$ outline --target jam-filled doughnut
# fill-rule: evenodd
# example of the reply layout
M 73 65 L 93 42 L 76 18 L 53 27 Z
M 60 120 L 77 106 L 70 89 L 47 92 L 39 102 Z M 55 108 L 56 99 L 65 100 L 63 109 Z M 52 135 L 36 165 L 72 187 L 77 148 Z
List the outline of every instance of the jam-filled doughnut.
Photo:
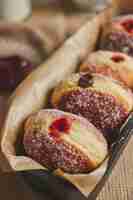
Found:
M 123 53 L 108 51 L 104 51 L 100 50 L 93 53 L 91 53 L 85 61 L 85 62 L 81 64 L 80 69 L 80 71 L 84 72 L 97 73 L 103 74 L 103 75 L 111 77 L 117 80 L 122 82 L 130 88 L 133 89 L 133 58 Z
M 56 110 L 49 109 L 45 110 L 42 110 L 30 116 L 27 120 L 24 129 L 24 139 L 23 141 L 26 154 L 41 164 L 45 167 L 51 170 L 60 169 L 65 172 L 72 173 L 85 173 L 89 172 L 97 167 L 106 157 L 108 153 L 108 146 L 106 141 L 102 133 L 98 130 L 90 123 L 84 118 L 68 113 L 62 111 Z
M 115 80 L 105 76 L 97 74 L 83 73 L 78 73 L 72 75 L 67 79 L 61 82 L 55 89 L 52 95 L 51 99 L 51 103 L 53 107 L 69 112 L 80 115 L 86 118 L 98 128 L 104 132 L 107 137 L 110 137 L 105 133 L 111 133 L 113 129 L 118 127 L 122 124 L 129 114 L 133 107 L 133 96 L 132 92 L 123 85 Z
M 102 49 L 110 50 L 115 51 L 119 51 L 130 55 L 133 56 L 133 15 L 124 15 L 126 16 L 122 16 L 115 19 L 114 20 L 110 26 L 109 28 L 104 31 L 103 38 L 101 44 Z

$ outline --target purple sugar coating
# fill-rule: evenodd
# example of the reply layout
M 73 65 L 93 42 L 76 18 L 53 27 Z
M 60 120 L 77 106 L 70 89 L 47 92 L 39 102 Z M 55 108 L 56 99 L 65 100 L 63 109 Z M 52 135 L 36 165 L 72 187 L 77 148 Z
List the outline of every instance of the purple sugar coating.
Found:
M 107 35 L 106 36 L 103 42 L 103 44 L 101 44 L 102 49 L 114 51 L 117 51 L 125 53 L 131 56 L 133 56 L 133 36 L 128 36 L 130 35 L 124 32 L 119 32 L 119 31 L 117 32 L 112 32 Z
M 24 137 L 24 144 L 25 150 L 28 156 L 29 156 L 33 159 L 47 168 L 53 170 L 60 168 L 61 169 L 65 172 L 72 173 L 82 173 L 89 172 L 89 161 L 88 157 L 84 154 L 77 148 L 69 144 L 62 140 L 56 140 L 52 137 L 49 136 L 51 135 L 46 135 L 39 133 L 35 134 L 26 134 Z
M 81 90 L 76 90 L 68 92 L 61 98 L 59 103 L 58 106 L 59 109 L 85 117 L 87 119 L 99 129 L 104 133 L 108 134 L 107 133 L 115 128 L 119 127 L 124 122 L 128 115 L 128 113 L 123 106 L 119 104 L 113 96 L 106 94 L 101 93 L 99 92 L 86 89 L 79 89 Z

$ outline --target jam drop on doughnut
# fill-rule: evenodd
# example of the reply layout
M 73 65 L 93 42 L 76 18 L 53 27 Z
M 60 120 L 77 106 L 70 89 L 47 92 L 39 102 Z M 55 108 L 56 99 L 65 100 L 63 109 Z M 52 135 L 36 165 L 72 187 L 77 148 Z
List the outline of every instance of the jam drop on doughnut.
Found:
M 133 19 L 130 19 L 126 20 L 120 24 L 125 28 L 125 30 L 129 33 L 133 33 Z
M 122 55 L 118 54 L 114 54 L 111 58 L 114 62 L 118 63 L 124 61 L 125 59 Z
M 54 121 L 53 122 L 50 127 L 50 135 L 54 137 L 59 137 L 60 136 L 60 132 L 64 132 L 65 134 L 69 134 L 69 132 L 71 125 L 71 120 L 64 117 L 65 118 L 60 118 Z

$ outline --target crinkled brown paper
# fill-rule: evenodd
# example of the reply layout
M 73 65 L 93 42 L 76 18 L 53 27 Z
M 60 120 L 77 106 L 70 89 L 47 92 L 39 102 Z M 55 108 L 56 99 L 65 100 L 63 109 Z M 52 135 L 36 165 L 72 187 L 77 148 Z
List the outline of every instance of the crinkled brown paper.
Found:
M 87 54 L 95 49 L 98 38 L 102 27 L 106 25 L 112 15 L 112 9 L 108 8 L 101 13 L 94 17 L 75 34 L 71 38 L 66 41 L 62 47 L 58 50 L 43 64 L 39 68 L 29 75 L 27 79 L 24 81 L 22 83 L 12 95 L 8 102 L 8 107 L 7 111 L 6 118 L 2 131 L 2 136 L 1 147 L 4 157 L 4 161 L 7 166 L 2 170 L 7 171 L 12 170 L 16 171 L 20 170 L 41 169 L 47 170 L 36 162 L 29 158 L 25 156 L 16 156 L 16 145 L 19 140 L 19 138 L 23 131 L 23 122 L 30 114 L 35 112 L 47 106 L 47 101 L 49 92 L 62 80 L 67 76 L 76 70 L 78 65 L 84 58 Z M 54 173 L 64 177 L 72 183 L 86 196 L 94 189 L 96 185 L 104 174 L 107 168 L 108 158 L 98 169 L 93 172 L 88 174 L 84 174 L 72 175 L 65 173 L 58 169 Z

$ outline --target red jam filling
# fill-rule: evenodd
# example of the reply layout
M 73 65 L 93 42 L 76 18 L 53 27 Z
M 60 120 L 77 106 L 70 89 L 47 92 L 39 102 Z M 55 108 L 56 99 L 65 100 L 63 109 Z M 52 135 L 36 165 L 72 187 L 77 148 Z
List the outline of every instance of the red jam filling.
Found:
M 115 62 L 118 63 L 124 61 L 125 59 L 122 55 L 118 54 L 114 54 L 111 59 Z
M 126 20 L 120 24 L 125 28 L 125 30 L 129 33 L 133 33 L 133 19 L 130 19 Z
M 83 88 L 86 88 L 93 85 L 93 78 L 91 74 L 87 73 L 86 74 L 82 74 L 79 80 L 78 85 Z
M 64 132 L 65 134 L 69 134 L 69 132 L 71 125 L 71 120 L 67 118 L 63 117 L 64 118 L 60 118 L 54 121 L 53 122 L 50 127 L 50 135 L 52 135 L 54 137 L 59 137 L 61 132 Z
M 12 56 L 4 57 L 0 58 L 0 89 L 14 89 L 29 73 L 33 68 L 32 62 L 31 64 L 28 60 L 27 60 L 19 56 L 16 55 Z

